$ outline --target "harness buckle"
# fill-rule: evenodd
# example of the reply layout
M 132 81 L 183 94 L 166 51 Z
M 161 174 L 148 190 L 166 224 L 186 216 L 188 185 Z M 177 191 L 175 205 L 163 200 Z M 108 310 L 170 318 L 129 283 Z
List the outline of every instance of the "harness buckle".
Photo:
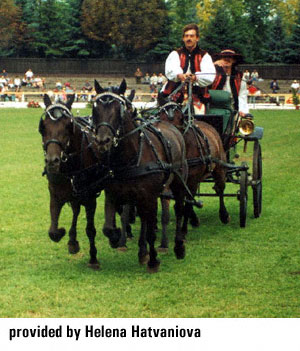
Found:
M 114 137 L 113 140 L 113 146 L 116 147 L 118 146 L 119 141 L 117 137 Z

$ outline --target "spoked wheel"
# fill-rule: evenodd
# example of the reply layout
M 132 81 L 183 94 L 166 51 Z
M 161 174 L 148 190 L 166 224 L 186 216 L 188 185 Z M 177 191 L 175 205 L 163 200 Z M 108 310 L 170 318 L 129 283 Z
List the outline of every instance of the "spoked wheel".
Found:
M 240 227 L 244 228 L 246 226 L 247 208 L 247 202 L 248 196 L 247 192 L 248 182 L 248 175 L 247 170 L 244 170 L 240 172 L 240 189 L 239 193 L 240 211 Z M 246 162 L 242 162 L 242 166 L 247 166 Z
M 252 181 L 253 199 L 254 213 L 254 217 L 256 218 L 260 217 L 260 216 L 262 209 L 262 166 L 261 147 L 259 141 L 255 141 L 254 143 L 253 158 L 253 170 Z

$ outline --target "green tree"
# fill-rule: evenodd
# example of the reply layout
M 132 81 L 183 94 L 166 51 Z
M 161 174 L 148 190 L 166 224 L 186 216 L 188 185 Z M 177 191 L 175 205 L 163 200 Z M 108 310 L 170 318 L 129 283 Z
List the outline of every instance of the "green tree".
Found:
M 171 22 L 169 35 L 172 42 L 176 43 L 177 46 L 180 46 L 182 35 L 182 30 L 185 25 L 191 23 L 199 23 L 199 18 L 197 12 L 197 6 L 198 0 L 167 0 L 169 18 Z
M 127 57 L 131 57 L 144 54 L 148 50 L 153 48 L 158 44 L 167 13 L 165 3 L 161 0 L 113 0 L 109 2 L 102 0 L 84 0 L 82 6 L 82 27 L 86 36 L 101 43 L 105 43 L 108 49 L 114 47 L 116 52 L 120 55 L 121 51 Z
M 269 42 L 268 42 L 265 56 L 267 62 L 271 62 L 278 63 L 284 62 L 284 60 L 286 53 L 286 41 L 287 39 L 283 29 L 282 20 L 281 16 L 277 15 L 270 24 L 269 38 Z
M 282 24 L 284 31 L 287 35 L 291 35 L 293 28 L 294 25 L 297 20 L 297 12 L 299 8 L 300 4 L 300 0 L 271 0 L 272 10 L 272 12 L 276 15 L 280 15 L 282 19 Z
M 247 41 L 252 44 L 249 48 L 248 57 L 249 62 L 259 63 L 260 62 L 264 62 L 265 58 L 264 54 L 266 53 L 268 40 L 271 10 L 272 9 L 271 2 L 267 0 L 263 1 L 259 0 L 244 0 L 245 8 L 245 19 L 247 22 L 248 28 Z
M 287 42 L 287 53 L 285 57 L 285 61 L 288 63 L 299 63 L 300 51 L 300 9 L 297 14 L 297 20 L 296 22 L 292 28 L 292 33 Z
M 66 29 L 67 30 L 65 38 L 66 39 L 65 44 L 63 50 L 64 56 L 69 57 L 87 57 L 91 54 L 88 40 L 84 34 L 82 30 L 81 23 L 81 9 L 83 0 L 68 0 L 65 12 L 61 14 L 65 17 L 61 17 L 63 21 L 67 22 Z
M 199 23 L 200 33 L 206 33 L 210 23 L 216 15 L 217 12 L 220 7 L 225 8 L 229 11 L 232 17 L 235 21 L 243 16 L 245 11 L 244 8 L 244 2 L 240 0 L 203 0 L 201 1 L 197 1 L 196 9 L 198 18 L 199 18 Z
M 85 57 L 89 55 L 89 44 L 87 39 L 83 34 L 81 29 L 80 22 L 82 0 L 16 0 L 17 4 L 22 10 L 22 19 L 27 23 L 26 40 L 20 50 L 20 55 L 25 56 L 50 57 Z
M 0 54 L 3 56 L 8 56 L 14 54 L 16 55 L 18 51 L 18 48 L 22 43 L 25 30 L 25 24 L 22 22 L 21 15 L 22 14 L 20 8 L 15 4 L 13 0 L 2 0 L 0 3 Z
M 242 54 L 244 54 L 243 37 L 241 31 L 237 29 L 237 26 L 231 13 L 232 12 L 224 5 L 218 8 L 214 18 L 212 20 L 208 25 L 207 29 L 203 32 L 200 41 L 200 46 L 205 49 L 212 53 L 216 53 L 224 49 L 228 48 L 233 49 Z

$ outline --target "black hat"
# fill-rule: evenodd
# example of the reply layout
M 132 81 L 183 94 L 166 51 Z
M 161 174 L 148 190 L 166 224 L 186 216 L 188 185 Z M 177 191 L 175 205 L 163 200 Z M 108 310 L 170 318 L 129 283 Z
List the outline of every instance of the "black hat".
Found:
M 231 57 L 235 58 L 236 62 L 236 64 L 241 63 L 244 61 L 243 58 L 243 56 L 237 53 L 233 50 L 229 49 L 224 49 L 226 50 L 222 50 L 221 52 L 214 55 L 214 59 L 219 59 L 223 57 Z

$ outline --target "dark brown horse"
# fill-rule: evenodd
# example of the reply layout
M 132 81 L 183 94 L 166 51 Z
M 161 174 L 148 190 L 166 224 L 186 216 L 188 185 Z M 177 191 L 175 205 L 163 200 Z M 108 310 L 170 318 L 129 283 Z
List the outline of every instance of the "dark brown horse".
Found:
M 182 132 L 185 141 L 186 149 L 186 153 L 189 170 L 187 184 L 194 197 L 199 184 L 212 174 L 215 184 L 214 189 L 219 197 L 219 216 L 221 221 L 225 224 L 229 222 L 230 218 L 224 203 L 224 193 L 226 178 L 226 170 L 221 163 L 226 161 L 226 154 L 224 150 L 221 138 L 215 128 L 204 122 L 185 117 L 179 104 L 174 102 L 168 102 L 161 107 L 159 113 L 160 119 L 169 122 Z M 188 220 L 193 212 L 192 204 L 188 203 L 185 206 L 185 212 L 183 226 L 182 230 L 185 235 L 187 232 L 187 226 Z
M 39 131 L 42 136 L 42 140 L 45 157 L 45 173 L 48 179 L 48 186 L 50 194 L 50 206 L 51 224 L 49 230 L 49 236 L 54 242 L 59 242 L 65 234 L 65 229 L 57 227 L 61 210 L 65 203 L 70 202 L 73 213 L 72 223 L 69 233 L 68 249 L 71 254 L 76 254 L 79 250 L 79 244 L 76 238 L 77 234 L 76 226 L 81 204 L 85 207 L 87 220 L 86 231 L 90 244 L 90 257 L 89 266 L 94 269 L 98 269 L 99 265 L 95 243 L 96 230 L 94 224 L 94 218 L 96 207 L 96 194 L 91 194 L 83 198 L 75 197 L 73 192 L 70 175 L 74 172 L 89 166 L 95 162 L 95 157 L 92 150 L 88 146 L 87 136 L 75 122 L 71 112 L 71 107 L 74 100 L 74 95 L 70 96 L 66 104 L 52 104 L 48 95 L 44 95 L 44 102 L 46 107 L 44 120 L 42 117 L 39 124 Z
M 176 223 L 175 250 L 177 258 L 183 258 L 185 254 L 184 244 L 181 229 L 184 205 L 185 190 L 181 181 L 187 177 L 187 165 L 185 155 L 185 145 L 182 135 L 176 128 L 165 122 L 160 122 L 155 125 L 148 123 L 136 122 L 134 118 L 136 112 L 129 99 L 125 98 L 126 83 L 124 79 L 116 93 L 105 92 L 96 80 L 95 87 L 97 94 L 93 107 L 92 117 L 95 130 L 95 138 L 94 143 L 97 149 L 98 158 L 107 166 L 111 181 L 104 185 L 106 197 L 105 208 L 105 222 L 103 231 L 112 243 L 119 240 L 119 233 L 116 229 L 114 220 L 116 209 L 125 204 L 130 204 L 136 206 L 138 214 L 141 220 L 141 230 L 139 242 L 139 263 L 145 263 L 148 259 L 147 242 L 149 246 L 149 253 L 148 270 L 155 273 L 160 265 L 155 247 L 156 236 L 155 231 L 157 212 L 157 200 L 166 185 L 171 187 L 175 200 Z

